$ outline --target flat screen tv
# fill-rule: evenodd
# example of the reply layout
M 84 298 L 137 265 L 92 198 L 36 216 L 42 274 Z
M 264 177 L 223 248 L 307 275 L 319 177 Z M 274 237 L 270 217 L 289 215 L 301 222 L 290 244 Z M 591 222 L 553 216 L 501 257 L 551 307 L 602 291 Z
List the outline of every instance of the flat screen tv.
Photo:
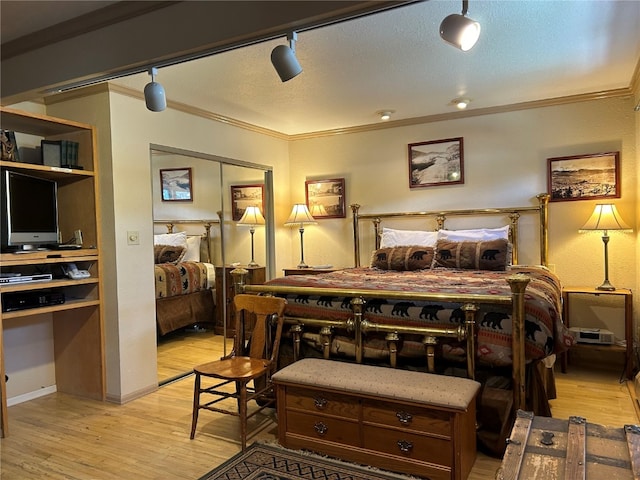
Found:
M 58 243 L 59 238 L 57 190 L 57 183 L 53 180 L 31 176 L 11 171 L 5 170 L 2 174 L 1 205 L 2 222 L 1 229 L 1 247 L 3 251 L 20 250 L 28 250 Z

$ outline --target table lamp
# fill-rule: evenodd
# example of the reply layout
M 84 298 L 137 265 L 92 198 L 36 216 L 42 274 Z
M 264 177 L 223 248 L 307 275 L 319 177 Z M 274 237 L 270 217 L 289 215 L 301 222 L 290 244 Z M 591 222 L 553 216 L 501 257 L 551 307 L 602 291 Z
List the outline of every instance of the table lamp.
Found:
M 265 225 L 265 220 L 258 206 L 248 206 L 245 210 L 241 218 L 236 225 L 241 226 L 250 226 L 251 242 L 251 260 L 248 264 L 248 266 L 253 267 L 258 266 L 254 259 L 254 239 L 255 227 L 258 225 Z
M 608 244 L 609 240 L 608 231 L 610 230 L 633 231 L 621 218 L 614 204 L 597 204 L 592 214 L 585 224 L 580 228 L 579 232 L 598 230 L 603 230 L 602 240 L 604 244 L 604 266 L 605 278 L 602 284 L 595 289 L 599 290 L 612 291 L 616 288 L 609 282 L 608 275 Z
M 298 268 L 310 268 L 304 261 L 304 249 L 303 242 L 304 224 L 315 224 L 317 223 L 309 211 L 306 204 L 295 204 L 289 217 L 284 225 L 292 227 L 295 226 L 299 226 L 301 250 L 301 260 L 297 267 Z

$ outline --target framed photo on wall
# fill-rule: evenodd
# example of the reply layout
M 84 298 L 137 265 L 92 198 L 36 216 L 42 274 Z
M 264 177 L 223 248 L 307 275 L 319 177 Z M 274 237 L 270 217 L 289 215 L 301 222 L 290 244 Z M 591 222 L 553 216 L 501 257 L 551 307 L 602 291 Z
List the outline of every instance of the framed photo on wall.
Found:
M 463 137 L 408 144 L 409 178 L 410 188 L 416 188 L 443 185 L 464 184 L 464 172 L 463 163 L 464 159 L 463 144 Z
M 305 184 L 306 202 L 311 214 L 315 219 L 342 218 L 346 218 L 345 199 L 345 178 L 335 178 L 337 179 L 317 180 L 307 180 Z
M 160 169 L 160 177 L 162 197 L 162 201 L 193 201 L 192 180 L 192 169 L 188 167 L 183 168 L 167 169 Z
M 246 208 L 249 206 L 259 206 L 263 215 L 264 215 L 264 184 L 249 184 L 247 185 L 235 185 L 231 186 L 232 211 L 232 217 L 233 221 L 239 221 L 242 217 Z
M 550 201 L 560 201 L 589 200 L 603 198 L 620 198 L 619 152 L 608 152 L 595 154 L 548 158 L 548 192 L 551 196 Z

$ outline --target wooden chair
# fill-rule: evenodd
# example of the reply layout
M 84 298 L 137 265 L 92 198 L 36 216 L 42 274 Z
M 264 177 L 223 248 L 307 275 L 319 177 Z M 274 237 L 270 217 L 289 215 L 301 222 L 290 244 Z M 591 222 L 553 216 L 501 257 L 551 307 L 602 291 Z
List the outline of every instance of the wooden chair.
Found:
M 264 409 L 275 405 L 275 396 L 272 391 L 271 374 L 275 371 L 283 322 L 283 316 L 286 300 L 281 298 L 241 294 L 234 296 L 235 318 L 236 325 L 233 350 L 229 355 L 219 360 L 194 367 L 195 381 L 191 433 L 190 438 L 194 439 L 199 410 L 204 409 L 240 417 L 242 451 L 246 449 L 247 419 L 253 416 Z M 237 401 L 237 409 L 233 410 L 215 406 L 218 402 L 234 397 Z M 252 400 L 256 400 L 260 408 L 247 415 L 247 403 Z M 216 384 L 206 387 L 201 387 L 202 377 L 216 378 Z M 251 321 L 255 321 L 250 337 L 246 340 L 245 329 Z M 221 387 L 235 382 L 235 392 L 231 389 L 221 390 Z M 215 398 L 207 397 L 201 400 L 201 395 L 211 395 Z M 253 379 L 253 386 L 247 386 Z

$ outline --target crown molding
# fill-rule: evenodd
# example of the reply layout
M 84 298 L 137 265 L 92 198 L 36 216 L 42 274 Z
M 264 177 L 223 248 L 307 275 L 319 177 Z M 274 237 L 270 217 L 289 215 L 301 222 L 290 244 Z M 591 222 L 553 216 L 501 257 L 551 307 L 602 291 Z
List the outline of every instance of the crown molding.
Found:
M 371 124 L 290 135 L 212 112 L 183 103 L 167 100 L 167 107 L 188 114 L 236 127 L 282 140 L 293 141 L 357 133 L 458 119 L 489 115 L 582 102 L 623 97 L 633 97 L 634 91 L 631 86 L 623 88 L 519 103 L 483 108 L 472 109 L 384 122 Z M 106 82 L 54 95 L 45 98 L 45 104 L 49 105 L 100 93 L 108 92 L 120 94 L 144 101 L 144 92 Z M 636 74 L 635 83 L 639 83 Z

